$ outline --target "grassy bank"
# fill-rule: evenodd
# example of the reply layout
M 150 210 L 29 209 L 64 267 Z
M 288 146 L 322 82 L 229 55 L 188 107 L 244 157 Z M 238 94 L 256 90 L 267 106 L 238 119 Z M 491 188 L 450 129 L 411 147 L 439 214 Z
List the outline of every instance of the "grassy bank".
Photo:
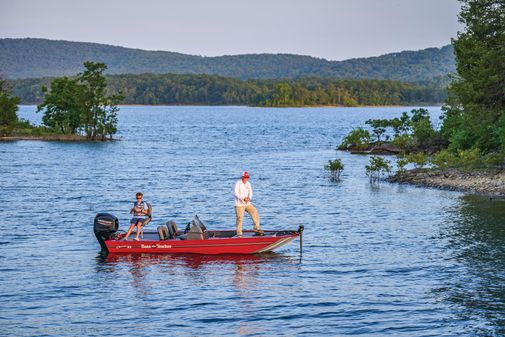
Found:
M 61 141 L 85 141 L 89 140 L 85 136 L 62 134 L 51 128 L 43 126 L 35 126 L 26 121 L 22 120 L 9 125 L 0 125 L 0 141 L 29 140 Z

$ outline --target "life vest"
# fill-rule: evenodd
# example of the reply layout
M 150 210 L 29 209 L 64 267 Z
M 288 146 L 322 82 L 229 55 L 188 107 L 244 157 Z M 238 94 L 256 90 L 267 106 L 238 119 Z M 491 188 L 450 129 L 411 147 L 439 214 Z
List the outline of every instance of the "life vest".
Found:
M 144 201 L 140 202 L 142 203 L 134 202 L 134 205 L 133 210 L 134 208 L 133 215 L 136 217 L 147 217 L 147 215 L 136 210 L 141 207 L 142 207 L 141 210 L 147 210 L 149 209 L 147 203 Z

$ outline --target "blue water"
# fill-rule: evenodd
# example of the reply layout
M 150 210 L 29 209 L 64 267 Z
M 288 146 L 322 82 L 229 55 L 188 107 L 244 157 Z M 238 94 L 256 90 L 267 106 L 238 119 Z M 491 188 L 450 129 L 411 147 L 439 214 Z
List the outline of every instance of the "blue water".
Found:
M 373 187 L 364 173 L 368 158 L 333 150 L 347 132 L 370 118 L 391 118 L 410 108 L 263 109 L 239 107 L 134 107 L 122 107 L 119 114 L 119 142 L 79 143 L 24 141 L 0 143 L 0 202 L 3 206 L 0 245 L 0 336 L 14 336 L 319 336 L 355 335 L 428 336 L 496 336 L 505 334 L 505 202 L 456 193 L 384 183 Z M 293 229 L 305 224 L 303 255 L 300 258 L 298 240 L 274 254 L 255 256 L 167 256 L 131 255 L 102 258 L 91 227 L 95 213 L 108 210 L 119 217 L 122 230 L 127 228 L 129 206 L 138 190 L 154 207 L 151 229 L 170 219 L 184 225 L 195 213 L 212 229 L 234 228 L 232 187 L 243 170 L 249 170 L 255 194 L 253 200 L 260 213 L 263 229 Z M 328 160 L 341 158 L 345 166 L 341 182 L 330 182 L 323 168 Z M 35 122 L 41 121 L 33 106 L 22 106 L 19 115 Z M 441 109 L 434 107 L 429 109 L 435 120 Z M 252 221 L 246 216 L 244 227 L 252 228 Z

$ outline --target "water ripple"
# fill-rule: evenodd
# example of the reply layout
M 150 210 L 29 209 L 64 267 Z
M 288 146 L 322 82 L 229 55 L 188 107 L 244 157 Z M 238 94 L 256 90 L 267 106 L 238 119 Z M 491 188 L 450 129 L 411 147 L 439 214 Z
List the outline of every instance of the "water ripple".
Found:
M 465 196 L 459 193 L 393 185 L 370 186 L 364 170 L 369 158 L 333 150 L 347 132 L 371 118 L 393 118 L 410 108 L 261 109 L 238 107 L 122 107 L 119 116 L 120 142 L 91 144 L 87 143 L 21 142 L 0 143 L 0 152 L 11 160 L 0 161 L 0 203 L 4 205 L 0 251 L 0 327 L 13 336 L 237 336 L 402 335 L 408 336 L 505 335 L 505 249 L 505 202 Z M 231 190 L 239 173 L 250 170 L 257 204 L 264 228 L 295 228 L 305 224 L 303 257 L 296 242 L 276 253 L 256 256 L 134 255 L 104 257 L 97 254 L 99 247 L 90 228 L 96 212 L 107 211 L 117 214 L 122 230 L 129 224 L 128 206 L 135 192 L 141 189 L 154 208 L 153 228 L 172 218 L 182 227 L 196 212 L 210 228 L 233 229 L 234 219 Z M 346 166 L 340 183 L 329 182 L 322 166 L 339 156 Z M 41 120 L 34 107 L 23 106 L 19 114 L 24 118 Z M 440 114 L 440 108 L 429 108 L 434 118 Z M 252 227 L 248 217 L 244 227 Z

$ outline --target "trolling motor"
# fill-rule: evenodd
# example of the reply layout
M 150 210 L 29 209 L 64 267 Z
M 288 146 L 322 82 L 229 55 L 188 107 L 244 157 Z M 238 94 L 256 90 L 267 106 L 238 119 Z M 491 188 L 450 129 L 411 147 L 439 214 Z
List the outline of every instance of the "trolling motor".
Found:
M 111 238 L 115 234 L 119 227 L 119 221 L 117 217 L 112 214 L 108 213 L 99 213 L 95 216 L 94 223 L 94 232 L 97 239 L 100 244 L 102 251 L 108 251 L 105 241 Z
M 299 236 L 300 252 L 300 257 L 302 254 L 302 244 L 303 246 L 302 239 L 302 235 L 304 230 L 304 226 L 303 225 L 299 225 L 298 234 L 299 232 Z

